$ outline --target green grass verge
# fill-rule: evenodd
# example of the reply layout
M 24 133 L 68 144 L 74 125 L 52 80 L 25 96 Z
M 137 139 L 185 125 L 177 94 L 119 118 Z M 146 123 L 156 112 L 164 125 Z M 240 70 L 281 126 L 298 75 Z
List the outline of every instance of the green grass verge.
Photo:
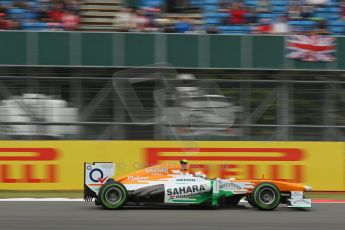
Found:
M 345 192 L 317 192 L 309 193 L 311 192 L 307 193 L 306 192 L 306 197 L 314 199 L 334 199 L 345 200 Z
M 0 191 L 0 199 L 9 198 L 82 198 L 83 196 L 83 192 L 81 191 Z M 308 192 L 307 194 L 306 192 L 306 197 L 314 199 L 334 199 L 345 200 L 345 192 Z

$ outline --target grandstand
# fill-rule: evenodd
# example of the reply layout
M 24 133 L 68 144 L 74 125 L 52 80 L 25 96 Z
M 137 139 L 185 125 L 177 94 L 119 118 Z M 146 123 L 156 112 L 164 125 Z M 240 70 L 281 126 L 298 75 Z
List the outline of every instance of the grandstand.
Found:
M 331 32 L 335 34 L 344 34 L 345 23 L 342 19 L 342 10 L 340 1 L 336 0 L 328 0 L 325 5 L 320 6 L 316 6 L 311 15 L 306 18 L 301 18 L 297 20 L 292 19 L 287 23 L 292 26 L 294 32 L 307 32 L 316 29 L 319 21 L 323 19 L 327 20 Z M 237 25 L 224 25 L 226 20 L 231 14 L 222 10 L 222 3 L 227 1 L 217 0 L 195 0 L 190 3 L 192 7 L 200 8 L 202 13 L 205 24 L 205 26 L 218 26 L 220 33 L 241 34 L 248 34 L 253 32 L 255 25 L 251 24 Z M 291 1 L 285 0 L 274 0 L 270 1 L 271 6 L 271 12 L 257 13 L 256 17 L 260 22 L 260 19 L 268 19 L 275 22 L 281 16 L 287 15 Z M 164 4 L 164 0 L 143 0 L 141 7 L 160 7 Z M 245 7 L 250 8 L 255 8 L 259 4 L 260 0 L 243 0 Z M 247 17 L 250 13 L 248 11 Z
M 255 13 L 256 23 L 232 24 L 226 23 L 227 19 L 231 16 L 231 12 L 228 11 L 224 4 L 227 1 L 217 0 L 193 0 L 183 7 L 176 6 L 176 7 L 184 17 L 187 13 L 188 17 L 202 19 L 205 31 L 209 27 L 216 27 L 220 33 L 231 34 L 249 34 L 255 32 L 255 26 L 259 24 L 264 19 L 269 20 L 271 23 L 278 20 L 282 16 L 288 16 L 288 12 L 292 1 L 284 0 L 274 0 L 270 1 L 270 12 Z M 340 35 L 344 33 L 345 29 L 345 23 L 342 19 L 342 6 L 338 0 L 328 0 L 325 5 L 313 6 L 312 12 L 306 17 L 302 17 L 297 19 L 291 18 L 289 19 L 288 23 L 292 28 L 292 32 L 303 33 L 309 32 L 317 29 L 321 20 L 326 20 L 329 32 Z M 161 9 L 164 12 L 163 17 L 178 17 L 182 15 L 176 14 L 172 15 L 166 12 L 168 10 L 164 0 L 141 0 L 139 6 L 144 9 L 153 8 Z M 251 9 L 255 9 L 261 0 L 245 0 L 243 2 L 245 7 Z M 252 12 L 247 12 L 246 17 L 251 17 Z M 107 1 L 105 0 L 87 0 L 90 1 Z M 194 24 L 199 25 L 200 21 Z
M 114 15 L 122 9 L 123 5 L 122 0 L 85 0 L 83 5 L 81 7 L 81 25 L 82 23 L 81 30 L 111 30 L 114 19 Z
M 189 32 L 198 31 L 208 31 L 211 27 L 213 31 L 226 34 L 246 34 L 257 33 L 257 27 L 263 24 L 273 24 L 278 21 L 283 16 L 288 18 L 287 24 L 291 27 L 290 32 L 297 33 L 307 33 L 315 31 L 324 25 L 325 29 L 331 34 L 340 35 L 344 34 L 345 30 L 345 23 L 343 19 L 344 9 L 344 4 L 338 0 L 328 0 L 322 5 L 309 5 L 300 1 L 278 0 L 273 0 L 265 1 L 267 10 L 263 11 L 258 10 L 263 0 L 248 0 L 240 1 L 243 9 L 243 22 L 237 23 L 232 21 L 234 5 L 229 3 L 238 1 L 210 0 L 174 1 L 156 0 L 140 0 L 136 5 L 139 9 L 143 9 L 147 18 L 150 22 L 151 29 L 146 31 L 165 31 L 164 25 L 161 21 L 167 21 L 173 26 L 177 23 L 185 18 L 194 19 L 189 22 L 195 26 Z M 127 1 L 119 0 L 97 0 L 73 1 L 72 6 L 64 5 L 65 9 L 62 8 L 58 9 L 58 14 L 61 19 L 51 18 L 51 11 L 56 10 L 56 1 L 40 3 L 35 0 L 29 0 L 21 2 L 2 0 L 0 4 L 1 21 L 0 25 L 2 29 L 45 30 L 64 30 L 113 31 L 117 29 L 113 26 L 118 14 L 127 5 Z M 63 15 L 66 10 L 72 9 L 74 13 L 68 17 L 64 23 Z M 65 27 L 72 20 L 73 23 L 78 24 L 71 27 Z M 180 32 L 177 30 L 169 30 L 169 32 Z M 274 33 L 272 30 L 265 33 Z
M 329 23 L 329 28 L 332 33 L 337 34 L 343 34 L 345 24 L 343 20 L 342 21 L 341 8 L 338 0 L 330 0 L 323 6 L 317 6 L 315 10 L 311 16 L 305 19 L 302 18 L 298 20 L 290 20 L 288 23 L 294 28 L 293 30 L 297 32 L 306 32 L 311 31 L 317 27 L 318 21 L 322 19 L 326 19 Z M 234 25 L 222 26 L 224 19 L 229 16 L 227 13 L 223 13 L 219 12 L 220 8 L 220 4 L 221 0 L 205 0 L 204 9 L 204 15 L 205 21 L 207 25 L 214 25 L 219 26 L 221 32 L 226 33 L 240 33 L 244 34 L 251 33 L 253 29 L 253 25 Z M 274 0 L 270 1 L 272 5 L 271 12 L 267 13 L 258 13 L 257 15 L 258 19 L 269 19 L 273 21 L 286 14 L 288 10 L 289 4 L 289 0 Z M 258 4 L 259 0 L 245 0 L 244 2 L 247 7 L 254 7 Z

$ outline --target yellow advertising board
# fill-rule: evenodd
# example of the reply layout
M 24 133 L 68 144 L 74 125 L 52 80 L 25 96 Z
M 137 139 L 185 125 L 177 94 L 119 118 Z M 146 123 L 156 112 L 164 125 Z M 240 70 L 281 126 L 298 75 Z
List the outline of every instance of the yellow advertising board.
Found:
M 303 183 L 312 187 L 318 191 L 345 191 L 344 158 L 345 144 L 337 142 L 247 142 L 203 141 L 199 142 L 177 141 L 0 141 L 0 189 L 5 190 L 81 190 L 83 186 L 83 162 L 116 162 L 116 176 L 121 176 L 145 166 L 159 163 L 172 162 L 183 158 L 189 160 L 191 169 L 195 171 L 203 170 L 211 177 L 219 177 L 223 178 L 234 177 L 240 179 L 255 179 L 260 178 L 285 180 Z

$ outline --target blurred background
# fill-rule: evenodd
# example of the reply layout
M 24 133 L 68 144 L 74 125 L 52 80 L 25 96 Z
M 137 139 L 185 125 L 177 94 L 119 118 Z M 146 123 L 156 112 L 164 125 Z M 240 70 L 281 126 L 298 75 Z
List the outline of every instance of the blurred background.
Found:
M 323 147 L 316 150 L 308 145 L 298 144 L 298 148 L 309 148 L 305 159 L 309 160 L 320 153 L 313 153 L 322 149 L 337 152 L 337 159 L 343 159 L 344 149 L 340 145 L 345 139 L 345 83 L 344 79 L 345 59 L 345 2 L 340 0 L 168 0 L 28 0 L 18 1 L 0 0 L 0 137 L 2 148 L 11 148 L 15 145 L 35 148 L 47 146 L 60 153 L 54 161 L 59 167 L 73 168 L 72 163 L 81 167 L 83 161 L 97 161 L 101 155 L 103 161 L 113 161 L 119 156 L 103 145 L 94 144 L 93 140 L 114 140 L 110 146 L 122 146 L 123 141 L 146 140 L 148 144 L 138 145 L 129 161 L 144 164 L 140 149 L 159 146 L 166 140 L 182 145 L 202 146 L 204 142 L 196 141 L 227 141 L 222 143 L 208 142 L 205 146 L 232 146 L 234 141 L 250 141 L 250 146 L 258 146 L 261 142 L 268 146 L 285 146 L 285 141 L 310 141 L 316 146 L 322 142 Z M 334 190 L 344 190 L 343 165 L 338 165 L 336 175 L 324 174 L 328 177 L 341 178 Z M 12 161 L 10 165 L 14 167 L 13 177 L 21 178 L 23 162 Z M 64 179 L 68 177 L 59 173 L 59 178 L 53 180 L 60 189 L 71 189 Z M 76 161 L 67 160 L 71 165 L 67 166 L 57 160 L 68 155 Z M 86 150 L 85 159 L 76 157 L 84 146 L 94 146 Z M 34 184 L 26 184 L 25 188 L 39 190 L 45 187 Z M 323 158 L 318 158 L 317 164 L 312 163 L 312 170 L 319 168 Z M 80 189 L 81 184 L 75 179 L 72 187 Z M 101 147 L 103 155 L 99 153 L 92 155 L 93 150 Z M 8 182 L 8 188 L 21 189 Z M 7 154 L 9 149 L 1 149 L 1 154 Z M 16 153 L 29 151 L 10 149 Z M 24 178 L 35 177 L 27 173 Z M 75 140 L 84 141 L 85 145 L 80 144 Z M 1 158 L 5 165 L 8 158 Z M 301 160 L 301 164 L 305 165 L 307 161 Z M 288 146 L 297 147 L 291 142 Z
M 24 0 L 20 1 L 2 0 L 0 4 L 0 29 L 7 30 L 66 30 L 73 31 L 78 30 L 91 31 L 154 32 L 183 33 L 206 33 L 215 34 L 219 33 L 236 34 L 278 34 L 301 33 L 326 34 L 335 34 L 340 35 L 344 33 L 344 26 L 343 17 L 345 16 L 344 1 L 340 0 L 219 0 Z
M 172 140 L 176 139 L 193 140 L 260 140 L 273 141 L 277 140 L 288 141 L 344 141 L 344 102 L 344 85 L 342 72 L 328 72 L 268 70 L 218 70 L 187 69 L 179 70 L 183 74 L 167 69 L 136 69 L 134 73 L 120 73 L 113 75 L 115 70 L 111 68 L 42 67 L 24 67 L 1 67 L 0 86 L 1 101 L 0 106 L 0 138 L 4 140 L 152 140 Z M 160 80 L 155 77 L 157 73 L 162 74 L 170 88 L 161 92 Z M 112 83 L 116 77 L 116 86 Z M 159 98 L 156 93 L 163 93 Z
M 62 1 L 37 0 L 15 1 L 2 0 L 0 4 L 0 46 L 2 51 L 0 57 L 0 138 L 6 140 L 10 139 L 125 140 L 137 139 L 146 140 L 196 139 L 205 140 L 327 140 L 344 141 L 344 108 L 343 69 L 345 65 L 344 40 L 342 36 L 345 26 L 343 18 L 345 4 L 339 0 L 307 0 L 303 1 L 283 0 L 192 0 L 188 1 L 136 0 L 70 0 Z M 163 74 L 170 87 L 157 102 L 154 92 L 160 88 L 156 74 Z M 149 65 L 153 63 L 171 63 L 167 65 L 150 66 L 131 72 L 126 76 L 121 71 L 130 68 Z M 134 108 L 143 111 L 134 117 L 130 115 Z M 137 82 L 127 81 L 131 77 L 144 79 Z M 113 85 L 114 78 L 119 78 L 119 84 Z

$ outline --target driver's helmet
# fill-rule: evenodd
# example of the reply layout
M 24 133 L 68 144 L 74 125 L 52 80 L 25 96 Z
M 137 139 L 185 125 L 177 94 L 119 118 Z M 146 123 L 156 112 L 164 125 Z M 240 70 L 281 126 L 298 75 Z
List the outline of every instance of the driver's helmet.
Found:
M 180 164 L 181 170 L 184 174 L 185 173 L 188 171 L 188 161 L 184 159 L 182 160 L 180 160 Z
M 208 178 L 207 177 L 206 174 L 202 173 L 204 172 L 199 171 L 197 172 L 195 172 L 194 175 L 196 177 L 200 177 L 204 179 Z

